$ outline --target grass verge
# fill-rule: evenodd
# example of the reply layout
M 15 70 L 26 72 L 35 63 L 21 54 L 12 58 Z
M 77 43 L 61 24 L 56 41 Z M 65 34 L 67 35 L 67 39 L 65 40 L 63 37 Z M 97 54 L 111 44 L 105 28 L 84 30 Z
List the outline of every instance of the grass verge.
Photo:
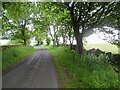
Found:
M 119 83 L 118 75 L 114 70 L 110 63 L 107 62 L 108 58 L 107 56 L 102 55 L 98 57 L 97 57 L 93 55 L 85 55 L 87 54 L 81 55 L 81 56 L 74 52 L 75 51 L 70 51 L 69 49 L 60 47 L 56 48 L 54 48 L 50 46 L 51 47 L 47 47 L 51 53 L 53 55 L 56 67 L 61 80 L 62 86 L 64 88 L 118 88 L 120 86 Z
M 10 68 L 11 67 L 13 67 L 15 65 L 17 65 L 15 64 L 21 61 L 21 60 L 28 56 L 32 54 L 37 50 L 31 46 L 21 46 L 19 47 L 12 47 L 7 49 L 2 52 L 2 70 L 3 72 Z

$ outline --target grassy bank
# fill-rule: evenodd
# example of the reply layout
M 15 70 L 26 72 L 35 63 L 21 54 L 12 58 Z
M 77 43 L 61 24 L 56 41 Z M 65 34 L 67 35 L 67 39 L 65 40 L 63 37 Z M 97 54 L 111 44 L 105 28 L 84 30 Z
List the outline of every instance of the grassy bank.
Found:
M 70 88 L 117 88 L 118 86 L 118 75 L 114 70 L 112 66 L 107 62 L 108 58 L 107 56 L 102 55 L 98 57 L 97 57 L 93 55 L 85 55 L 85 54 L 81 56 L 77 54 L 73 51 L 68 50 L 70 49 L 60 47 L 56 48 L 51 47 L 47 47 L 52 54 L 54 58 L 56 67 L 60 77 L 62 85 L 64 85 L 61 87 Z
M 5 50 L 3 50 L 2 55 L 2 71 L 4 71 L 15 65 L 15 64 L 19 62 L 24 58 L 30 55 L 35 52 L 35 48 L 34 48 L 31 46 L 22 46 L 18 47 L 12 47 Z
M 107 52 L 111 52 L 115 54 L 116 54 L 120 53 L 117 46 L 116 45 L 108 44 L 110 43 L 107 43 L 103 44 L 88 44 L 84 45 L 87 50 L 89 49 L 96 48 L 97 49 L 98 48 L 103 51 Z

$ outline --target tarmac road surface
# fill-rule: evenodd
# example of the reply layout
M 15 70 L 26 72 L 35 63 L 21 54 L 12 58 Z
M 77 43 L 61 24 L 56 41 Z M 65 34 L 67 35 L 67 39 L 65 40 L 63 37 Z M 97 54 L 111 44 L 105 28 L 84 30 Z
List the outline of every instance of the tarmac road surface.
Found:
M 18 65 L 13 69 L 7 73 L 8 74 L 3 75 L 2 80 L 2 88 L 58 88 L 58 83 L 56 71 L 54 66 L 53 59 L 51 55 L 47 49 L 43 49 L 39 47 L 37 47 L 37 51 L 31 56 L 22 61 L 22 63 Z

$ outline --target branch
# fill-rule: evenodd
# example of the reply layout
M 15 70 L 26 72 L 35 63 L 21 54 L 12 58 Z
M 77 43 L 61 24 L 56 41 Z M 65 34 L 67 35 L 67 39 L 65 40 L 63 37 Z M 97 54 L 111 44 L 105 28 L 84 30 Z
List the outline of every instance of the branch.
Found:
M 109 6 L 113 4 L 114 3 L 110 4 L 109 5 L 106 11 L 105 10 L 105 6 L 102 10 L 101 13 L 95 22 L 92 23 L 92 25 L 97 24 L 95 23 L 99 23 L 98 22 L 101 18 L 104 13 L 106 17 L 112 10 L 112 9 L 113 8 L 109 9 Z
M 101 6 L 101 8 L 97 10 L 94 14 L 93 13 L 91 17 L 89 17 L 85 22 L 84 20 L 85 23 L 89 21 L 87 20 L 89 20 L 97 14 L 101 9 L 105 7 L 106 6 Z
M 90 1 L 88 8 L 87 6 L 88 9 L 86 13 L 84 15 L 88 13 L 88 11 L 89 13 L 92 5 L 92 3 Z M 80 10 L 82 9 L 79 9 L 79 13 L 80 11 L 79 16 L 79 17 L 77 21 L 79 22 L 81 20 L 81 16 L 80 18 L 81 14 Z M 83 6 L 79 7 L 81 8 Z
M 104 13 L 105 9 L 104 7 L 103 9 L 99 16 L 95 22 L 92 23 L 95 24 L 96 24 L 101 18 Z

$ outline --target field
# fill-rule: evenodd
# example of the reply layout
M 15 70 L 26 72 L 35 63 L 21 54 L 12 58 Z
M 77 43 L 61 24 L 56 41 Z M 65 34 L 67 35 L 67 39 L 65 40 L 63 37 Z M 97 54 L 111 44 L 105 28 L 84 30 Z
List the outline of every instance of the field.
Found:
M 117 46 L 107 43 L 105 44 L 87 44 L 83 46 L 87 49 L 87 50 L 92 48 L 96 48 L 97 49 L 98 48 L 103 51 L 107 52 L 111 52 L 115 54 L 116 54 L 120 53 Z

